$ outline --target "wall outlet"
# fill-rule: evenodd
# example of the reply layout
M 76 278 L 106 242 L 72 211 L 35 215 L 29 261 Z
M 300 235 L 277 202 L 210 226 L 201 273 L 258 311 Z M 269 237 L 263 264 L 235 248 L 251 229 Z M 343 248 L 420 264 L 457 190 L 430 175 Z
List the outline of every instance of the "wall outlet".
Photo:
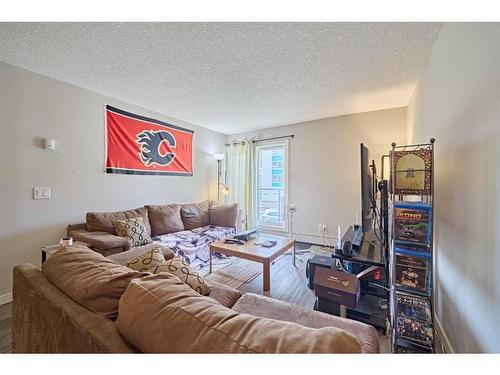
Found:
M 327 225 L 323 224 L 318 224 L 318 231 L 319 233 L 326 232 L 327 232 Z

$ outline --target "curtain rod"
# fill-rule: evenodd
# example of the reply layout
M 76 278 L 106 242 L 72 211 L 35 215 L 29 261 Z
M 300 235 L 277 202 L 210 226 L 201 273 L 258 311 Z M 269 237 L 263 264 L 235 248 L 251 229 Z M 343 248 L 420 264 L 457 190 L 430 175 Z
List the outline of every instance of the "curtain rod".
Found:
M 255 140 L 252 140 L 253 143 L 264 141 L 279 139 L 286 138 L 294 138 L 294 134 L 290 134 L 290 135 L 281 136 L 268 138 Z
M 252 143 L 255 143 L 263 141 L 273 140 L 285 138 L 294 138 L 294 134 L 290 134 L 290 135 L 279 136 L 275 137 L 260 139 L 256 140 L 252 140 Z M 226 145 L 224 146 L 229 146 L 232 144 L 243 144 L 251 141 L 233 141 L 229 143 L 224 144 Z

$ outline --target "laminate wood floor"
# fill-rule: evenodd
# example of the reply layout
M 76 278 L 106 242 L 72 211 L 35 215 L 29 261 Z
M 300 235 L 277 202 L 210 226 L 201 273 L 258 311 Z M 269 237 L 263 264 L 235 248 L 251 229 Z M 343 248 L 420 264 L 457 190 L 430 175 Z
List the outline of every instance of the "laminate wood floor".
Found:
M 11 311 L 12 303 L 7 303 L 9 304 L 0 305 L 0 353 L 11 353 L 11 318 L 12 314 Z

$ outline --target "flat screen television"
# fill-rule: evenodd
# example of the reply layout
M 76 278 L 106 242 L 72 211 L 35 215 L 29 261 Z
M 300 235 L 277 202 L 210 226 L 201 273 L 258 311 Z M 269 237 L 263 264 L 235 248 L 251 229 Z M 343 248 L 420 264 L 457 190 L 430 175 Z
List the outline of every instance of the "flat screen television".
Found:
M 362 143 L 360 144 L 361 168 L 361 224 L 362 232 L 365 233 L 369 231 L 373 228 L 373 212 L 372 203 L 374 200 L 374 177 L 370 162 L 369 151 L 367 147 Z

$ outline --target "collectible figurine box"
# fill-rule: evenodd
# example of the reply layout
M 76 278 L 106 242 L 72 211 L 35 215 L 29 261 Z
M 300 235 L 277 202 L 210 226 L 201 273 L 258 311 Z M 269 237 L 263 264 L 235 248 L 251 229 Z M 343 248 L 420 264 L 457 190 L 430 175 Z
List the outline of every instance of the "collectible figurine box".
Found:
M 425 323 L 401 316 L 398 316 L 396 323 L 396 334 L 398 338 L 402 338 L 409 341 L 428 347 L 432 347 L 433 341 L 433 329 L 431 324 Z
M 396 287 L 401 289 L 428 295 L 430 290 L 431 274 L 431 257 L 429 253 L 420 253 L 406 250 L 403 248 L 396 247 L 395 250 L 395 280 Z
M 396 293 L 396 314 L 404 316 L 415 320 L 424 321 L 422 322 L 432 323 L 431 308 L 431 303 L 429 298 L 423 298 L 406 294 Z
M 423 203 L 396 202 L 394 209 L 395 220 L 394 233 L 394 238 L 396 242 L 399 242 L 415 244 L 428 245 L 430 241 L 430 236 L 432 221 L 431 222 L 432 210 L 431 206 Z

